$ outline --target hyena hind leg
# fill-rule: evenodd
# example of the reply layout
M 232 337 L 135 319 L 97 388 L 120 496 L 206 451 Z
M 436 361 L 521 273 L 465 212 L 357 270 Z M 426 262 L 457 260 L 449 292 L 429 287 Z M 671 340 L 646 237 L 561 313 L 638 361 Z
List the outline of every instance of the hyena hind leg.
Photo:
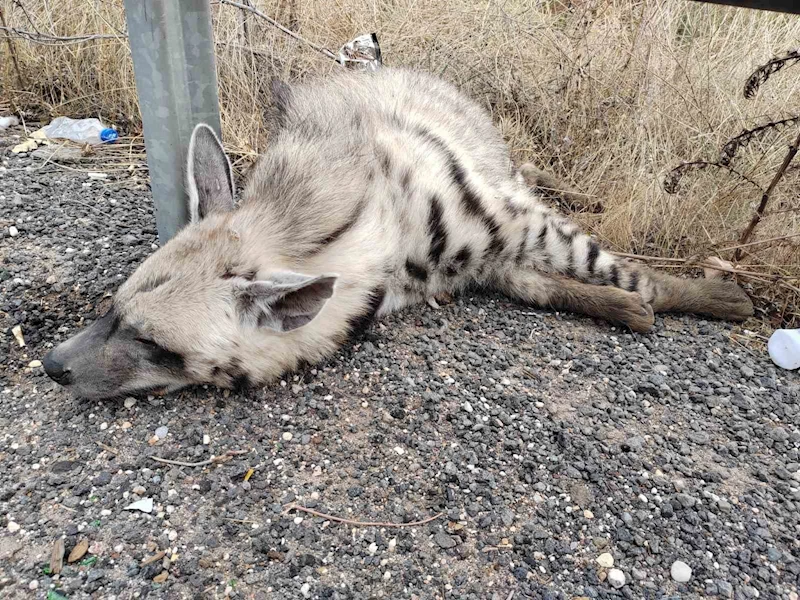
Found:
M 598 318 L 610 322 L 624 325 L 636 332 L 644 333 L 650 331 L 654 323 L 653 308 L 645 302 L 639 293 L 626 291 L 617 287 L 588 284 L 570 278 L 542 273 L 529 269 L 518 269 L 504 276 L 498 286 L 499 290 L 512 297 L 539 307 L 572 312 Z

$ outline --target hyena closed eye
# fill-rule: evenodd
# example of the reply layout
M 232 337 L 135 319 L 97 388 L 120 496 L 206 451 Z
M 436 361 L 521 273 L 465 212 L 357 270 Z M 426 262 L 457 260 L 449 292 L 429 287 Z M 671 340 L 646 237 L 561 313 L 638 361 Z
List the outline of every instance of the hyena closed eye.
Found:
M 48 375 L 81 397 L 100 398 L 206 382 L 222 387 L 267 382 L 305 361 L 313 363 L 333 353 L 353 332 L 374 317 L 474 283 L 495 289 L 533 305 L 577 312 L 619 323 L 641 333 L 653 326 L 653 311 L 685 311 L 721 318 L 742 319 L 752 314 L 752 303 L 736 284 L 714 280 L 685 280 L 664 275 L 621 260 L 599 248 L 598 243 L 538 201 L 532 190 L 537 171 L 529 165 L 514 172 L 506 145 L 485 112 L 451 86 L 424 73 L 385 69 L 372 73 L 344 73 L 303 85 L 276 84 L 270 147 L 252 171 L 239 207 L 235 208 L 231 167 L 213 130 L 200 124 L 195 130 L 186 162 L 191 224 L 144 262 L 118 291 L 110 311 L 91 326 L 52 350 L 43 361 Z

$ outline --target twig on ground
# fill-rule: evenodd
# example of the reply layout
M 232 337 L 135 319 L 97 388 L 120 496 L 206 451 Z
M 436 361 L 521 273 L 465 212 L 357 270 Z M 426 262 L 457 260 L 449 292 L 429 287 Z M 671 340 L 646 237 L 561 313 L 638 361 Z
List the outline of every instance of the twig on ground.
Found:
M 355 526 L 380 527 L 393 527 L 398 528 L 420 526 L 433 521 L 443 516 L 443 511 L 422 520 L 408 523 L 376 522 L 368 522 L 352 520 L 339 517 L 320 512 L 294 503 L 291 503 L 284 506 L 284 514 L 294 510 L 303 512 L 332 521 L 338 522 Z
M 225 462 L 237 455 L 247 454 L 249 452 L 245 450 L 228 450 L 225 454 L 202 461 L 191 463 L 193 462 L 187 462 L 174 460 L 153 456 L 150 457 L 151 459 L 161 463 L 179 466 L 190 467 L 196 467 L 205 466 L 213 464 Z
M 97 441 L 96 440 L 96 444 L 102 449 L 115 455 L 119 455 L 119 451 L 101 442 Z
M 74 36 L 57 36 L 49 34 L 29 31 L 7 26 L 4 23 L 0 28 L 5 34 L 6 39 L 9 40 L 14 37 L 36 43 L 46 45 L 62 45 L 82 43 L 89 41 L 107 39 L 123 39 L 127 36 L 118 34 L 86 34 Z

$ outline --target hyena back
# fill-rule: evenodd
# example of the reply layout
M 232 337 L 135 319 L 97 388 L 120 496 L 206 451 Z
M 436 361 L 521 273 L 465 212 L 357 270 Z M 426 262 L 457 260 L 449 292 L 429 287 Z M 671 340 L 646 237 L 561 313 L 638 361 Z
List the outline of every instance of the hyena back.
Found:
M 303 362 L 313 363 L 331 354 L 358 328 L 373 318 L 446 292 L 455 292 L 471 284 L 494 288 L 536 306 L 574 311 L 623 324 L 641 333 L 653 326 L 653 311 L 684 311 L 737 320 L 752 314 L 752 303 L 736 284 L 714 280 L 684 280 L 657 273 L 611 255 L 577 227 L 538 201 L 532 190 L 535 169 L 528 164 L 514 171 L 507 146 L 487 113 L 448 84 L 419 72 L 383 69 L 375 73 L 343 73 L 302 85 L 273 84 L 274 107 L 269 148 L 254 168 L 236 208 L 231 167 L 211 128 L 196 127 L 186 163 L 192 223 L 141 265 L 118 292 L 109 314 L 50 353 L 44 363 L 50 376 L 86 397 L 106 397 L 159 388 L 175 389 L 192 383 L 211 383 L 221 387 L 267 382 Z

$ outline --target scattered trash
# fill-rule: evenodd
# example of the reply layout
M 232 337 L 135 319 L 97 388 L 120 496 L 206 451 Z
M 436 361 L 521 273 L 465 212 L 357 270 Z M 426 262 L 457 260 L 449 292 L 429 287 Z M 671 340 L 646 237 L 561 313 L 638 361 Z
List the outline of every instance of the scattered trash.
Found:
M 65 550 L 64 538 L 60 537 L 55 542 L 51 551 L 50 568 L 52 574 L 59 574 L 63 568 L 63 562 Z
M 366 71 L 377 71 L 382 65 L 382 59 L 380 49 L 376 33 L 360 35 L 340 48 L 338 61 L 347 68 Z
M 21 325 L 17 325 L 12 328 L 12 333 L 17 342 L 20 347 L 25 347 L 26 343 L 23 336 Z
M 75 562 L 81 559 L 85 555 L 88 550 L 89 546 L 88 540 L 86 538 L 82 538 L 76 545 L 72 550 L 69 555 L 67 560 L 71 563 Z
M 112 142 L 118 138 L 117 131 L 104 125 L 96 118 L 78 120 L 67 117 L 58 117 L 40 130 L 47 139 L 65 139 L 79 143 L 98 144 Z
M 90 180 L 103 180 L 108 179 L 109 175 L 107 173 L 89 172 L 88 171 L 87 175 Z
M 707 279 L 716 279 L 722 277 L 726 270 L 733 270 L 734 268 L 732 263 L 716 257 L 712 256 L 705 259 L 704 264 L 722 267 L 724 270 L 719 270 L 715 269 L 710 266 L 703 266 L 704 277 Z
M 14 154 L 25 153 L 30 152 L 38 148 L 38 142 L 34 139 L 29 139 L 17 145 L 12 148 L 11 151 Z
M 779 329 L 773 333 L 768 342 L 768 351 L 771 358 L 776 365 L 784 369 L 791 370 L 800 368 L 800 329 Z
M 15 116 L 8 116 L 6 117 L 0 117 L 0 131 L 5 129 L 9 127 L 15 126 L 19 124 L 19 119 Z
M 150 514 L 153 510 L 154 502 L 152 498 L 145 498 L 135 502 L 123 508 L 123 510 L 135 510 Z
M 56 591 L 52 589 L 50 589 L 47 593 L 46 600 L 68 600 L 67 598 Z
M 250 477 L 251 478 L 255 471 L 255 469 L 251 468 L 250 467 L 244 477 L 244 481 L 249 481 Z

